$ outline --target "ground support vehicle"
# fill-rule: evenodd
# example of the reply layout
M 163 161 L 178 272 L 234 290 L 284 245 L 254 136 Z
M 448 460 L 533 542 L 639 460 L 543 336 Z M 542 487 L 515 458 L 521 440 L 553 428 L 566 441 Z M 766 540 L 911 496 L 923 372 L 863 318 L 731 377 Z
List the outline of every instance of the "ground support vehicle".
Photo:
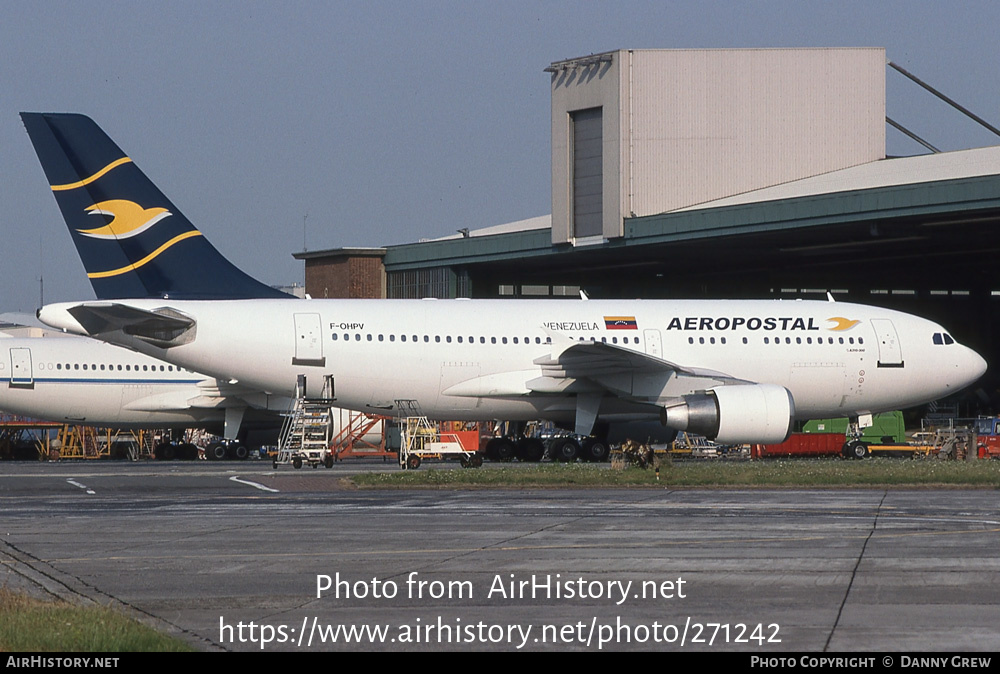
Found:
M 316 399 L 298 398 L 292 410 L 287 417 L 279 441 L 278 452 L 272 463 L 273 469 L 283 464 L 290 464 L 298 470 L 305 464 L 315 468 L 322 464 L 328 468 L 333 466 L 334 458 L 329 448 L 330 442 L 330 412 L 333 401 L 326 399 Z
M 1000 418 L 996 417 L 982 417 L 975 420 L 974 424 L 977 440 L 977 456 L 981 459 L 1000 459 Z
M 483 460 L 482 456 L 478 451 L 478 431 L 442 431 L 425 417 L 405 417 L 401 423 L 402 443 L 399 454 L 400 467 L 405 470 L 418 468 L 424 459 L 433 458 L 459 458 L 463 467 L 481 467 Z

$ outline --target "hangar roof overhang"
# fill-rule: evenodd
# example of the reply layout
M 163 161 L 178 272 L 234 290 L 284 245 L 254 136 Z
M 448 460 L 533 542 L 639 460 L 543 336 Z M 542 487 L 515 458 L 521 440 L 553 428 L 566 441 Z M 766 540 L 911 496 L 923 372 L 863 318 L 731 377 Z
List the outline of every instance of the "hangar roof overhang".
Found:
M 522 268 L 529 277 L 533 268 L 554 272 L 584 267 L 590 270 L 666 265 L 673 271 L 736 264 L 745 270 L 753 266 L 842 265 L 845 257 L 854 261 L 898 259 L 1000 252 L 1000 238 L 985 242 L 982 235 L 1000 224 L 1000 146 L 879 161 L 657 215 L 625 219 L 625 236 L 585 246 L 552 245 L 550 228 L 538 228 L 538 220 L 531 221 L 533 228 L 488 235 L 453 238 L 387 247 L 385 262 L 387 272 L 439 266 L 473 269 L 507 266 L 530 259 L 533 263 Z

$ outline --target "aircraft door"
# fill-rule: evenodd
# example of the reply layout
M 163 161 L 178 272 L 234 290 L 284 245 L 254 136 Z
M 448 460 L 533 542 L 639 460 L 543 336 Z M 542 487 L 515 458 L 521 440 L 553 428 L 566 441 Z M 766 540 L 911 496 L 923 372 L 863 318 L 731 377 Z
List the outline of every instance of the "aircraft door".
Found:
M 877 367 L 903 367 L 904 363 L 896 330 L 891 320 L 887 319 L 872 319 L 872 324 L 878 343 L 879 357 Z
M 10 348 L 11 376 L 9 384 L 12 387 L 33 387 L 33 375 L 30 348 Z
M 660 359 L 663 358 L 662 353 L 661 332 L 656 329 L 646 329 L 644 332 L 645 347 L 647 355 Z
M 295 313 L 294 317 L 295 329 L 295 354 L 292 361 L 294 365 L 319 366 L 325 366 L 320 313 Z

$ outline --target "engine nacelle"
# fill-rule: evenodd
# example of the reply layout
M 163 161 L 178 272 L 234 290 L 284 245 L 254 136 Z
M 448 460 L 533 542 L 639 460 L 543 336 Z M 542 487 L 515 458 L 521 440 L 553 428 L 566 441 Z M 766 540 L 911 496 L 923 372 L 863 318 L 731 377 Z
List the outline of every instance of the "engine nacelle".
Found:
M 786 440 L 792 431 L 794 416 L 794 403 L 791 393 L 783 387 L 770 384 L 722 386 L 704 393 L 683 396 L 683 403 L 664 408 L 663 415 L 664 424 L 669 427 L 702 435 L 723 444 L 749 443 L 754 444 L 777 444 Z

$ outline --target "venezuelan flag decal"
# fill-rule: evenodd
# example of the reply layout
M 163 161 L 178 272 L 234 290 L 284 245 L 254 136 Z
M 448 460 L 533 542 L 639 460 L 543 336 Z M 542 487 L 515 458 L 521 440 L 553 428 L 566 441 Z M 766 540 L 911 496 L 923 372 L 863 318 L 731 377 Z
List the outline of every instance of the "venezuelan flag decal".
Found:
M 606 330 L 637 330 L 637 322 L 634 316 L 604 316 Z

